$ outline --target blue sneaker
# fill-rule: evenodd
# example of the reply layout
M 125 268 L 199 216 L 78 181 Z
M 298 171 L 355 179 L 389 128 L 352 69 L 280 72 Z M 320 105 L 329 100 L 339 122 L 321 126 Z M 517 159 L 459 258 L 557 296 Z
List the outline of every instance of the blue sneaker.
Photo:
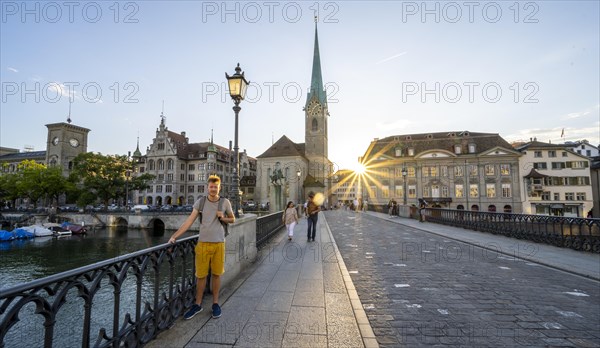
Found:
M 221 314 L 221 309 L 219 305 L 220 304 L 213 304 L 212 307 L 212 318 L 216 318 L 215 319 L 220 317 L 222 313 Z
M 184 314 L 184 319 L 187 320 L 192 319 L 196 314 L 200 313 L 203 309 L 201 305 L 195 304 Z

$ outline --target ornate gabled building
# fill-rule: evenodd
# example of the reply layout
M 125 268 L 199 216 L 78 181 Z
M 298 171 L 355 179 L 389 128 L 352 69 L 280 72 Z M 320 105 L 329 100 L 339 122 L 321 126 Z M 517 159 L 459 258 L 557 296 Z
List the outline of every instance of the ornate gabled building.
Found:
M 456 209 L 505 212 L 521 212 L 519 158 L 521 154 L 513 149 L 510 144 L 497 134 L 452 131 L 432 133 L 398 135 L 372 141 L 360 162 L 366 167 L 366 172 L 362 175 L 360 196 L 367 200 L 370 206 L 385 207 L 390 199 L 395 198 L 397 202 L 417 206 L 419 198 L 425 199 L 429 206 Z
M 230 197 L 233 177 L 233 152 L 231 148 L 227 148 L 214 144 L 212 140 L 208 142 L 190 143 L 185 132 L 177 133 L 169 130 L 165 123 L 165 117 L 161 114 L 161 121 L 152 144 L 148 146 L 145 156 L 139 150 L 139 143 L 133 155 L 136 170 L 134 175 L 148 173 L 156 176 L 147 190 L 133 193 L 133 200 L 135 204 L 161 205 L 190 205 L 201 196 L 207 194 L 207 180 L 210 175 L 215 174 L 221 178 L 222 182 L 221 196 Z M 252 179 L 256 174 L 256 160 L 248 156 L 245 150 L 240 155 L 241 180 L 247 184 L 241 188 L 248 191 L 253 190 Z
M 578 154 L 572 151 L 573 147 L 568 144 L 550 144 L 534 140 L 516 148 L 524 155 L 520 159 L 520 164 L 523 188 L 521 193 L 523 204 L 523 212 L 527 214 L 533 214 L 576 217 L 586 217 L 593 206 L 593 195 L 590 168 L 590 159 L 582 154 Z
M 324 193 L 326 200 L 323 204 L 328 205 L 331 198 L 331 178 L 333 171 L 333 164 L 328 158 L 328 120 L 329 116 L 326 93 L 323 82 L 321 67 L 317 28 L 315 23 L 315 35 L 312 71 L 310 89 L 303 109 L 305 121 L 305 143 L 295 143 L 284 135 L 268 149 L 258 157 L 257 180 L 257 198 L 262 204 L 269 203 L 272 211 L 282 210 L 288 201 L 303 201 L 309 191 Z

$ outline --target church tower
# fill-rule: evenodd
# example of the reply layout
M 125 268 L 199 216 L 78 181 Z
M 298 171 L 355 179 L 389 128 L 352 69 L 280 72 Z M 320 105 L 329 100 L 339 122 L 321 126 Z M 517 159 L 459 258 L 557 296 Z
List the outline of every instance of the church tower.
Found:
M 317 181 L 327 186 L 327 179 L 331 173 L 331 163 L 328 159 L 328 117 L 329 117 L 326 93 L 323 82 L 321 68 L 317 26 L 315 16 L 315 33 L 314 50 L 312 72 L 310 88 L 304 109 L 305 115 L 305 155 L 309 161 L 308 173 Z

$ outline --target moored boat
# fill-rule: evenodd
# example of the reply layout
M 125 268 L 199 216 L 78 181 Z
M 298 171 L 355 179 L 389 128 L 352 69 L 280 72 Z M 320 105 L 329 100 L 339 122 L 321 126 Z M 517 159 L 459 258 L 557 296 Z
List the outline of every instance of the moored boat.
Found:
M 18 239 L 30 239 L 35 237 L 34 233 L 28 231 L 22 228 L 18 228 L 13 231 L 14 235 L 15 233 L 15 238 Z
M 82 225 L 74 224 L 68 222 L 64 222 L 61 226 L 61 227 L 70 231 L 74 234 L 83 234 L 87 233 L 87 231 L 86 227 Z
M 29 232 L 33 233 L 36 237 L 50 236 L 53 235 L 53 231 L 49 229 L 39 225 L 33 225 L 29 226 L 25 226 L 21 228 L 24 229 Z
M 59 237 L 62 236 L 68 236 L 72 235 L 72 231 L 62 229 L 64 230 L 56 230 L 54 231 L 54 235 Z
M 14 233 L 4 230 L 0 230 L 0 242 L 9 241 L 11 241 L 15 239 L 16 238 Z

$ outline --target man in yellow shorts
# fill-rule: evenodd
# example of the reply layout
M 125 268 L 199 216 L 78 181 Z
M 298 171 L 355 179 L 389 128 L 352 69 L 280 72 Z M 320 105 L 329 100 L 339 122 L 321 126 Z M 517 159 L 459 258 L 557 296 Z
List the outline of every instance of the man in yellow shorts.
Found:
M 215 175 L 211 175 L 208 179 L 208 196 L 199 198 L 193 205 L 193 211 L 182 225 L 169 239 L 169 243 L 175 243 L 176 239 L 191 227 L 196 218 L 200 217 L 201 222 L 199 231 L 198 242 L 195 248 L 195 263 L 197 282 L 197 289 L 195 303 L 184 315 L 184 319 L 189 320 L 202 310 L 202 300 L 208 274 L 209 266 L 212 274 L 211 278 L 213 298 L 212 317 L 218 319 L 221 315 L 221 310 L 219 302 L 220 276 L 224 273 L 225 253 L 225 231 L 223 224 L 233 223 L 235 219 L 229 200 L 219 196 L 221 179 Z

